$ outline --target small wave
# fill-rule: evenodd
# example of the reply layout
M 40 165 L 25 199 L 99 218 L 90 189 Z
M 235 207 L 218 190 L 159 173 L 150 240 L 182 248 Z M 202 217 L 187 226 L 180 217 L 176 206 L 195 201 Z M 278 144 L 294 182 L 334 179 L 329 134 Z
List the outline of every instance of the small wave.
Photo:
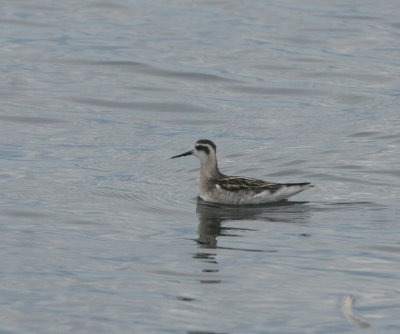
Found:
M 354 138 L 363 137 L 373 137 L 382 133 L 375 131 L 360 131 L 362 132 L 357 132 L 349 135 L 349 137 L 356 137 Z
M 173 78 L 201 82 L 238 82 L 238 80 L 224 77 L 219 75 L 192 71 L 176 70 L 161 68 L 157 66 L 151 65 L 145 63 L 134 61 L 99 61 L 77 60 L 71 62 L 95 66 L 107 66 L 115 68 L 119 68 L 125 71 L 130 70 L 144 74 L 155 76 Z
M 243 85 L 239 86 L 232 86 L 226 87 L 231 91 L 250 94 L 261 95 L 280 95 L 295 96 L 293 95 L 302 96 L 309 96 L 322 95 L 326 95 L 325 91 L 314 89 L 299 88 L 285 87 L 268 87 L 250 86 L 246 86 Z
M 70 100 L 80 103 L 90 105 L 97 107 L 103 107 L 115 109 L 128 109 L 134 111 L 139 110 L 143 111 L 166 112 L 170 113 L 173 112 L 184 113 L 188 112 L 193 113 L 205 113 L 216 112 L 213 110 L 205 107 L 184 102 L 167 101 L 153 102 L 131 102 L 129 101 L 125 102 L 109 100 L 98 98 L 71 98 Z
M 47 117 L 29 116 L 0 116 L 1 120 L 19 123 L 26 124 L 41 125 L 60 124 L 64 124 L 69 123 L 67 122 L 69 121 L 60 119 Z

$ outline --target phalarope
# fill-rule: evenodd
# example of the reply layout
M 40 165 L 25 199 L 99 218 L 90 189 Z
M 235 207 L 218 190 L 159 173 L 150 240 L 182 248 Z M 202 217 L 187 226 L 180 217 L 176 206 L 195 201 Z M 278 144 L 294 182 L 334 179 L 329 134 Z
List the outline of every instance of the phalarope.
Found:
M 201 139 L 196 142 L 193 150 L 172 157 L 171 159 L 191 155 L 198 157 L 201 163 L 200 174 L 198 181 L 198 196 L 205 201 L 217 203 L 234 205 L 257 204 L 274 202 L 289 198 L 313 186 L 309 183 L 273 183 L 261 180 L 251 178 L 225 175 L 219 172 L 216 155 L 216 145 L 211 141 L 207 139 Z

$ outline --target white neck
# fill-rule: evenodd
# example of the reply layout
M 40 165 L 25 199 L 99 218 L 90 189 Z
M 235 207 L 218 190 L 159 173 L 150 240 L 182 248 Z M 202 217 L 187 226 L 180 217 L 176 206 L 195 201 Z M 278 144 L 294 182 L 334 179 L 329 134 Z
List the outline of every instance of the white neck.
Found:
M 209 158 L 204 161 L 201 161 L 200 175 L 200 179 L 209 179 L 217 177 L 220 173 L 218 169 L 217 161 L 215 157 L 211 156 Z

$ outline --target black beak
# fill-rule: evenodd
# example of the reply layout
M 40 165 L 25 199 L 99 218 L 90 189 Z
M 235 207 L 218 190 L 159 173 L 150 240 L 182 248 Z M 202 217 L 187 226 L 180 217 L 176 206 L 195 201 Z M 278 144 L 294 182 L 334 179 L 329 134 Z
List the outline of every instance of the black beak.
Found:
M 194 153 L 191 151 L 187 151 L 189 152 L 186 152 L 182 154 L 177 155 L 170 158 L 172 159 L 185 156 L 191 155 Z

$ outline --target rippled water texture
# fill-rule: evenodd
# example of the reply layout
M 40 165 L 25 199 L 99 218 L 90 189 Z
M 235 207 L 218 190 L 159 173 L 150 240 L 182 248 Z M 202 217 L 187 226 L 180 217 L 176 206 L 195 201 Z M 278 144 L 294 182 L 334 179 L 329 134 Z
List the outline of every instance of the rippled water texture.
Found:
M 400 232 L 399 223 L 400 171 L 400 14 L 398 1 L 194 1 L 4 1 L 0 8 L 0 186 L 0 333 L 287 333 L 400 332 Z M 199 138 L 209 138 L 217 143 L 220 169 L 226 174 L 250 176 L 278 182 L 311 182 L 316 186 L 294 197 L 291 201 L 266 206 L 238 208 L 206 204 L 195 197 L 199 162 L 192 157 L 170 160 L 171 156 L 187 151 Z

